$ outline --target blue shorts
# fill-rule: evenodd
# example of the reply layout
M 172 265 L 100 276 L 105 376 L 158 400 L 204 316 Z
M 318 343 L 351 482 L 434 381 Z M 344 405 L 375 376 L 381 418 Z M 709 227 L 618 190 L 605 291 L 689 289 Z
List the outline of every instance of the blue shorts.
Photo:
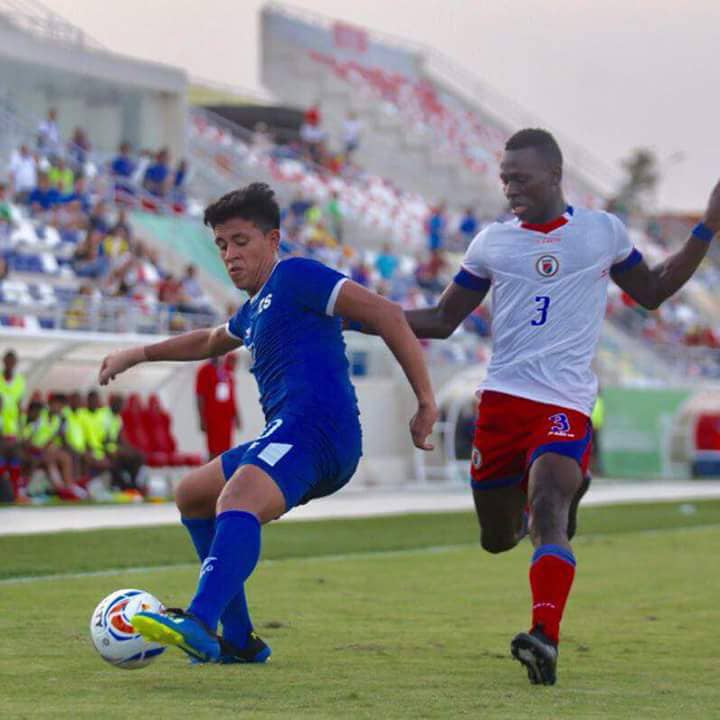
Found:
M 255 441 L 240 445 L 222 454 L 221 461 L 225 480 L 229 480 L 238 468 L 244 465 L 253 465 L 263 470 L 274 480 L 284 495 L 287 511 L 312 499 L 332 494 L 347 484 L 356 470 L 361 454 L 361 435 L 359 421 L 345 424 L 343 428 L 322 426 L 309 420 L 308 416 L 286 414 L 272 419 Z

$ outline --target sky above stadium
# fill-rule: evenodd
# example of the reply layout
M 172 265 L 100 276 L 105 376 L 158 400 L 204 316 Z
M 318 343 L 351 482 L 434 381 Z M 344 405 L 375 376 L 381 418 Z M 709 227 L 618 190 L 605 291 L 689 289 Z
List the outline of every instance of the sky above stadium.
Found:
M 716 37 L 720 21 L 720 2 L 713 0 L 538 0 L 396 0 L 295 0 L 295 6 L 435 47 L 476 74 L 480 79 L 542 120 L 544 125 L 581 145 L 613 167 L 635 147 L 653 148 L 660 159 L 663 179 L 658 204 L 667 209 L 701 210 L 711 187 L 720 174 L 720 134 L 717 129 L 720 112 L 720 54 Z M 193 76 L 250 89 L 259 88 L 258 42 L 260 0 L 127 0 L 111 3 L 101 0 L 43 0 L 46 6 L 77 25 L 109 49 L 124 54 L 183 67 Z

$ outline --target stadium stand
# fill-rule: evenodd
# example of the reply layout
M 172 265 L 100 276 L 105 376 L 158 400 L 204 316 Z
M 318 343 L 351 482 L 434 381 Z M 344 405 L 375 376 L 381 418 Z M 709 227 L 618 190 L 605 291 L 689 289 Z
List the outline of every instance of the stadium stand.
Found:
M 472 235 L 489 221 L 507 218 L 495 178 L 498 155 L 512 121 L 510 113 L 497 113 L 480 90 L 473 99 L 460 91 L 435 53 L 273 4 L 263 12 L 263 78 L 303 121 L 297 135 L 256 123 L 250 131 L 209 110 L 195 107 L 181 117 L 187 132 L 182 150 L 172 132 L 127 143 L 118 132 L 110 139 L 97 127 L 66 122 L 67 105 L 51 116 L 52 105 L 32 103 L 22 110 L 0 96 L 0 332 L 42 347 L 25 361 L 32 367 L 31 387 L 70 389 L 80 366 L 87 377 L 102 353 L 139 335 L 161 335 L 221 322 L 239 301 L 199 217 L 206 202 L 229 188 L 259 179 L 273 184 L 282 202 L 282 257 L 298 255 L 317 258 L 408 308 L 431 304 L 451 278 Z M 603 383 L 648 387 L 720 377 L 716 287 L 720 270 L 715 256 L 674 300 L 653 313 L 638 309 L 612 285 L 606 324 L 598 350 L 597 367 Z M 398 452 L 393 432 L 367 430 L 368 463 L 359 473 L 359 482 L 388 482 L 388 478 L 461 481 L 464 471 L 456 435 L 458 422 L 467 415 L 461 396 L 481 377 L 488 359 L 492 308 L 489 304 L 474 313 L 449 342 L 425 346 L 443 402 L 442 442 L 434 459 L 408 458 Z M 148 467 L 164 471 L 199 463 L 188 419 L 169 398 L 182 396 L 183 378 L 167 368 L 153 369 L 121 389 L 129 396 L 122 414 L 129 442 L 145 455 Z M 391 409 L 387 398 L 397 393 L 396 368 L 370 338 L 348 338 L 348 352 L 366 412 L 391 417 L 402 412 L 402 398 Z M 601 202 L 603 170 L 569 145 L 569 190 L 577 203 L 594 206 Z M 652 262 L 668 254 L 668 240 L 684 232 L 631 218 L 634 242 Z M 707 418 L 684 427 L 685 456 L 718 450 Z M 476 81 L 456 70 L 470 88 Z M 75 356 L 72 344 L 87 346 Z

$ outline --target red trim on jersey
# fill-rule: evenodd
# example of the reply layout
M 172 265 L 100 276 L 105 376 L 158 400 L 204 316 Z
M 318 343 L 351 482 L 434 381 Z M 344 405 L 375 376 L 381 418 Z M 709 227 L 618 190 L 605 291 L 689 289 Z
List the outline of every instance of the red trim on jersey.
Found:
M 521 228 L 544 233 L 548 233 L 568 223 L 568 218 L 564 215 L 546 223 L 522 223 Z

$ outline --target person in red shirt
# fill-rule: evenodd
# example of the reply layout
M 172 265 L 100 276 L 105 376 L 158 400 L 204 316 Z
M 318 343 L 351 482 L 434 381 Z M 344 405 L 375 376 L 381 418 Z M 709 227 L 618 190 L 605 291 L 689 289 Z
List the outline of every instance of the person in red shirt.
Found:
M 235 355 L 231 353 L 222 358 L 212 358 L 199 367 L 196 377 L 196 396 L 200 427 L 206 438 L 209 457 L 211 459 L 228 450 L 233 446 L 232 437 L 234 425 L 239 431 L 241 427 L 241 418 L 236 405 L 234 385 L 234 372 L 236 361 Z

